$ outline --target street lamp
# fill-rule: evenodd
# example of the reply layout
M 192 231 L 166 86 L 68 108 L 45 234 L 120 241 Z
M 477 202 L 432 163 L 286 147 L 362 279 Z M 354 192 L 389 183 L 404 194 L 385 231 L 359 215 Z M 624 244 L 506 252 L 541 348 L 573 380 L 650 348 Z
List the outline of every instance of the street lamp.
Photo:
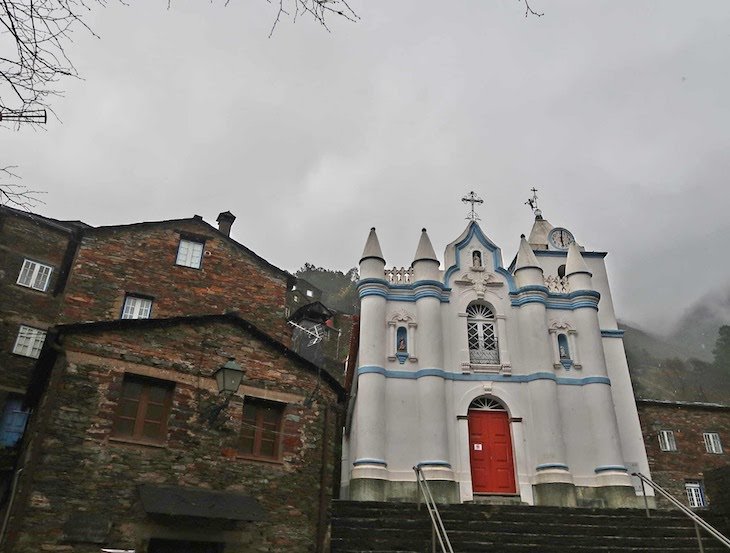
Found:
M 245 374 L 245 370 L 241 368 L 241 366 L 237 364 L 234 358 L 229 358 L 229 360 L 215 371 L 214 375 L 216 379 L 219 394 L 227 393 L 228 394 L 232 394 L 237 391 Z
M 219 394 L 226 394 L 225 401 L 220 405 L 212 407 L 208 413 L 208 424 L 213 425 L 222 411 L 228 406 L 230 400 L 238 389 L 246 372 L 241 366 L 237 364 L 234 358 L 230 358 L 227 362 L 218 368 L 214 373 Z

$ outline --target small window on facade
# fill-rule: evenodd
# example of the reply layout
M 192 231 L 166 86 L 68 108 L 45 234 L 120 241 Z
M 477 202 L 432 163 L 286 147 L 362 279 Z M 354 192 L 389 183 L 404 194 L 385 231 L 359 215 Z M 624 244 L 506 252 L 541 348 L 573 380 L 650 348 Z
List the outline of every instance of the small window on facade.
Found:
M 204 243 L 193 241 L 185 239 L 181 239 L 179 245 L 176 261 L 177 265 L 194 268 L 200 268 L 202 258 Z
M 116 411 L 112 432 L 112 436 L 159 443 L 165 442 L 167 434 L 167 423 L 170 411 L 174 383 L 166 381 L 125 374 L 122 386 L 122 391 Z
M 307 291 L 306 289 L 306 296 L 309 297 L 313 297 L 313 291 L 308 289 Z
M 557 272 L 559 277 L 561 278 L 565 276 L 566 269 L 566 265 L 565 264 L 561 264 L 558 268 L 558 270 Z
M 39 356 L 45 339 L 46 331 L 23 325 L 21 325 L 13 349 L 13 353 L 20 355 L 37 359 Z
M 709 453 L 718 454 L 722 454 L 723 452 L 719 434 L 713 432 L 711 433 L 705 433 L 703 434 L 706 450 Z
M 29 260 L 25 259 L 17 280 L 17 284 L 34 289 L 42 291 L 46 291 L 52 271 L 52 267 Z
M 707 504 L 702 485 L 702 483 L 698 481 L 689 481 L 685 483 L 686 494 L 687 492 L 688 503 L 691 508 L 698 508 L 705 507 Z
M 558 344 L 559 356 L 561 360 L 567 360 L 571 359 L 570 353 L 567 336 L 561 333 L 557 335 Z
M 497 337 L 495 327 L 495 318 L 493 313 L 489 306 L 482 304 L 476 303 L 467 306 L 467 333 L 470 356 L 470 362 L 474 364 L 499 364 L 499 355 Z
M 677 451 L 677 449 L 673 431 L 669 430 L 660 430 L 658 435 L 660 447 L 661 451 Z
M 131 295 L 127 295 L 125 298 L 121 318 L 124 319 L 143 319 L 150 318 L 152 303 L 152 299 Z
M 242 426 L 241 431 L 240 452 L 245 455 L 270 459 L 280 459 L 280 438 L 285 404 L 246 397 L 244 401 Z

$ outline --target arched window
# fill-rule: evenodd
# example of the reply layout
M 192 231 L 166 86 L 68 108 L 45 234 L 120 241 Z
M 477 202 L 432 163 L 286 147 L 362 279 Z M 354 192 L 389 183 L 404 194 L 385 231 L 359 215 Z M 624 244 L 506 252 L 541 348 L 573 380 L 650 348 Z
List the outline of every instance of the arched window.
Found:
M 557 335 L 558 345 L 559 357 L 561 361 L 563 360 L 567 360 L 571 359 L 567 336 L 561 333 Z
M 469 410 L 496 411 L 506 411 L 505 407 L 497 400 L 486 396 L 482 396 L 473 400 L 469 406 Z
M 566 269 L 566 265 L 565 264 L 561 264 L 558 268 L 557 273 L 559 278 L 560 277 L 561 278 L 565 276 Z
M 476 268 L 482 268 L 482 258 L 481 251 L 477 250 L 475 250 L 472 255 L 473 267 Z
M 470 357 L 470 362 L 474 364 L 499 364 L 499 355 L 495 321 L 495 317 L 491 308 L 487 305 L 479 303 L 473 303 L 467 307 L 467 328 L 468 342 Z

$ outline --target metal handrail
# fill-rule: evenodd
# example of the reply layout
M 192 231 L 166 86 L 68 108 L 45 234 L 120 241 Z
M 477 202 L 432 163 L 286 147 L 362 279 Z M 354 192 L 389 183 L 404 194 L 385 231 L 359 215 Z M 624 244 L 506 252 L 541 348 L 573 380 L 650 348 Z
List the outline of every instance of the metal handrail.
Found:
M 438 538 L 442 553 L 454 553 L 440 514 L 422 469 L 420 465 L 417 465 L 412 468 L 415 472 L 419 489 L 421 493 L 418 498 L 418 506 L 420 510 L 421 496 L 422 495 L 428 511 L 432 524 L 432 553 L 436 553 L 436 538 Z
M 703 548 L 699 528 L 700 526 L 716 539 L 724 546 L 730 548 L 730 540 L 693 511 L 684 505 L 658 484 L 639 472 L 635 472 L 631 475 L 640 478 L 647 516 L 651 518 L 644 484 L 646 483 L 681 511 L 694 522 L 700 553 L 703 553 Z

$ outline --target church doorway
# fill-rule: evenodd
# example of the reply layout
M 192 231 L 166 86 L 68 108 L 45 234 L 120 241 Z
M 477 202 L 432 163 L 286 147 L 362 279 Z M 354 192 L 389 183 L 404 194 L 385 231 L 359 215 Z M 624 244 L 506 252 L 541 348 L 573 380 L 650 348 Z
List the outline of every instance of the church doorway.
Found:
M 470 459 L 473 492 L 489 494 L 515 494 L 516 490 L 512 443 L 509 424 L 509 416 L 505 408 L 497 400 L 486 397 L 481 397 L 474 400 L 469 407 L 468 420 Z

